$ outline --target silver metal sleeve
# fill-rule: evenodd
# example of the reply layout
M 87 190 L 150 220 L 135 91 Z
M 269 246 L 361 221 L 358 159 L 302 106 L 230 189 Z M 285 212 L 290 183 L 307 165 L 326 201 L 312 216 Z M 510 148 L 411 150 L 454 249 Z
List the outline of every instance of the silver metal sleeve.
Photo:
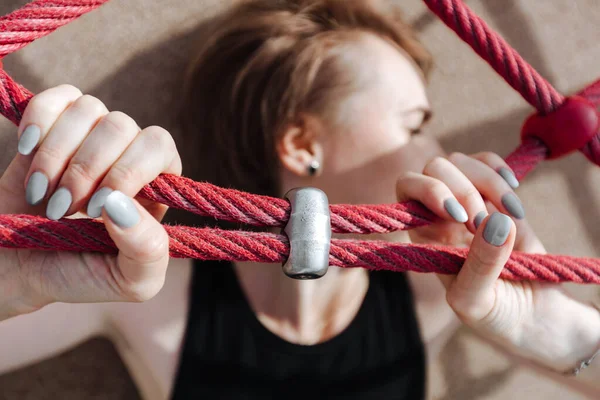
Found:
M 325 275 L 328 269 L 331 237 L 331 224 L 328 198 L 324 192 L 314 187 L 291 189 L 284 197 L 290 202 L 291 208 L 289 221 L 283 231 L 288 237 L 290 245 L 290 254 L 283 266 L 283 270 L 286 275 L 295 279 L 316 279 Z

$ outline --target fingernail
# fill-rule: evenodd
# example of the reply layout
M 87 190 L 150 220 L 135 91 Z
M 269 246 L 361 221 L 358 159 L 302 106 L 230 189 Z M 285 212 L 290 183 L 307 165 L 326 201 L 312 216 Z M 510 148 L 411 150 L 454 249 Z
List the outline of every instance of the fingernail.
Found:
M 113 192 L 112 188 L 104 187 L 96 191 L 89 201 L 87 209 L 87 213 L 90 218 L 97 218 L 101 216 L 102 210 L 105 204 L 106 198 Z
M 34 172 L 30 177 L 26 187 L 26 202 L 30 205 L 35 206 L 42 202 L 45 196 L 46 192 L 48 188 L 48 178 L 43 174 L 39 172 Z
M 525 212 L 522 204 L 518 196 L 514 193 L 510 192 L 503 196 L 501 201 L 503 205 L 510 214 L 517 219 L 523 219 L 525 216 Z
M 35 125 L 29 125 L 22 133 L 18 143 L 18 152 L 23 155 L 27 156 L 32 152 L 37 145 L 40 139 L 41 135 L 41 131 L 39 127 Z
M 485 218 L 487 216 L 487 212 L 483 211 L 482 211 L 478 213 L 474 219 L 474 224 L 475 228 L 478 228 L 481 223 Z
M 130 228 L 136 225 L 140 221 L 140 216 L 132 200 L 120 191 L 114 191 L 107 196 L 105 203 L 104 208 L 110 218 L 115 224 L 124 229 Z
M 72 203 L 72 197 L 71 193 L 68 189 L 64 188 L 60 188 L 49 199 L 46 211 L 47 218 L 54 220 L 58 220 L 64 216 L 70 207 Z
M 519 187 L 519 182 L 513 172 L 508 169 L 508 168 L 503 167 L 498 170 L 498 172 L 501 176 L 509 185 L 512 189 L 515 189 Z
M 467 222 L 468 218 L 467 212 L 464 208 L 455 198 L 449 198 L 444 201 L 444 207 L 449 214 L 458 222 L 462 223 Z
M 483 233 L 483 237 L 486 242 L 492 245 L 497 246 L 502 246 L 506 241 L 510 232 L 511 221 L 509 217 L 503 214 L 496 212 L 494 212 L 488 220 Z

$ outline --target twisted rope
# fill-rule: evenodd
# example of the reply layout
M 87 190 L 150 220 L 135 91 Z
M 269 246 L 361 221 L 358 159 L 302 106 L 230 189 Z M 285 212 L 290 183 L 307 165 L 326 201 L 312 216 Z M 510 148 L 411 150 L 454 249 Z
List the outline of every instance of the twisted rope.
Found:
M 289 216 L 289 206 L 286 201 L 222 188 L 170 175 L 162 175 L 142 189 L 139 196 L 203 215 L 259 226 L 284 226 Z M 458 0 L 425 0 L 429 7 L 437 14 L 483 57 L 514 88 L 542 114 L 549 114 L 559 108 L 565 99 L 479 18 Z M 20 215 L 0 215 L 0 247 L 36 249 L 50 251 L 100 252 L 114 254 L 117 250 L 101 222 L 87 219 L 52 221 L 39 217 Z M 237 261 L 284 262 L 289 251 L 289 244 L 284 236 L 274 234 L 172 226 L 165 226 L 170 238 L 170 250 L 173 257 Z M 398 244 L 370 241 L 334 240 L 331 247 L 330 264 L 336 266 L 456 274 L 464 262 L 467 250 L 447 247 Z M 0 57 L 15 51 L 103 4 L 106 0 L 38 0 L 0 19 Z M 414 228 L 435 222 L 437 218 L 420 203 L 412 201 L 400 204 L 380 205 L 331 205 L 333 231 L 343 233 L 381 233 Z M 600 260 L 552 255 L 536 255 L 514 252 L 501 275 L 504 279 L 523 279 L 556 282 L 600 283 Z M 0 67 L 0 112 L 18 126 L 32 94 L 9 77 Z M 528 139 L 506 159 L 520 180 L 547 156 L 547 150 L 541 141 Z M 598 105 L 600 85 L 598 81 L 581 93 Z M 586 144 L 591 157 L 598 158 L 597 143 Z
M 0 18 L 0 58 L 12 53 L 26 46 L 30 43 L 53 32 L 57 29 L 73 21 L 83 15 L 97 8 L 109 0 L 36 0 L 13 12 Z
M 500 35 L 495 32 L 461 0 L 424 0 L 429 8 L 482 58 L 511 86 L 530 104 L 542 114 L 548 114 L 556 110 L 564 101 L 564 97 L 513 49 Z
M 461 0 L 423 0 L 430 9 L 484 60 L 514 89 L 543 116 L 558 110 L 565 100 L 563 96 L 512 48 L 499 34 L 494 31 Z M 548 149 L 542 141 L 528 141 L 520 145 L 515 151 L 506 158 L 507 163 L 514 169 L 517 179 L 521 180 L 541 162 L 547 157 Z M 600 131 L 586 146 L 579 150 L 594 164 L 600 165 Z M 600 80 L 595 82 L 582 91 L 578 95 L 587 99 L 598 106 L 600 99 Z
M 332 239 L 330 254 L 330 265 L 341 267 L 358 267 L 376 270 L 431 272 L 443 274 L 457 274 L 464 262 L 469 249 L 427 245 L 414 245 L 376 241 L 361 241 Z M 206 260 L 221 260 L 281 263 L 285 261 L 289 252 L 289 242 L 285 236 L 276 234 L 188 227 L 182 226 L 165 226 L 170 238 L 170 255 L 175 258 L 194 258 Z M 92 251 L 109 254 L 116 254 L 118 250 L 109 236 L 102 222 L 87 219 L 55 221 L 28 215 L 0 216 L 0 247 L 85 252 Z M 524 253 L 514 251 L 500 277 L 511 280 L 540 280 L 550 282 L 600 283 L 600 260 L 557 255 L 549 256 Z

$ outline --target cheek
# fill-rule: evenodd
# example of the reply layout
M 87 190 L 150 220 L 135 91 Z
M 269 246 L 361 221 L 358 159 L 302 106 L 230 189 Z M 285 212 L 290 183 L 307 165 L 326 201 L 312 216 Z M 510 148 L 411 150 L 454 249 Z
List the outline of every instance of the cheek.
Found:
M 436 139 L 423 135 L 412 135 L 404 129 L 399 128 L 399 122 L 393 121 L 373 120 L 369 123 L 355 125 L 328 137 L 327 141 L 323 143 L 324 147 L 324 162 L 329 172 L 337 174 L 344 174 L 352 172 L 367 171 L 378 175 L 408 171 L 421 172 L 428 161 L 437 156 L 445 155 Z
M 324 144 L 324 161 L 330 171 L 337 174 L 346 173 L 354 170 L 367 168 L 372 164 L 377 163 L 383 158 L 407 145 L 410 141 L 410 135 L 398 127 L 395 121 L 382 119 L 382 115 L 368 115 L 363 111 L 362 115 L 329 137 Z
M 429 160 L 443 154 L 439 144 L 431 138 L 421 137 L 408 138 L 403 140 L 397 133 L 395 137 L 384 132 L 374 132 L 370 134 L 359 134 L 352 132 L 331 140 L 325 148 L 324 171 L 336 186 L 346 186 L 351 193 L 346 193 L 347 198 L 337 202 L 370 203 L 387 203 L 395 201 L 395 184 L 398 177 L 402 172 L 410 171 L 420 173 Z

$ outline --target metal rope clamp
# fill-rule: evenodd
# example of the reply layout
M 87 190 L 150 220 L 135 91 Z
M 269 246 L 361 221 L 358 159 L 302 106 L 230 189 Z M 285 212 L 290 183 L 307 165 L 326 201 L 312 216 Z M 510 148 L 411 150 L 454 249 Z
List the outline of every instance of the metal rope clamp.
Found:
M 317 279 L 325 275 L 329 266 L 329 257 L 331 238 L 331 224 L 328 198 L 324 192 L 315 188 L 308 187 L 292 189 L 284 197 L 289 201 L 291 206 L 290 217 L 283 231 L 287 235 L 290 245 L 290 250 L 288 258 L 283 265 L 283 271 L 289 277 L 300 280 Z

